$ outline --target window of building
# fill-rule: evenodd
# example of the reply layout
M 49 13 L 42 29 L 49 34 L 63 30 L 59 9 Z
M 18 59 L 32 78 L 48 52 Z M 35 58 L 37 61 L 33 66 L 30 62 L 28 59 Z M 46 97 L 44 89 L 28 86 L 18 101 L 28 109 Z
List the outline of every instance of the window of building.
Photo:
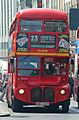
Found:
M 1 42 L 1 48 L 3 51 L 3 42 Z
M 42 8 L 42 0 L 37 0 L 37 6 L 38 8 Z
M 5 51 L 8 47 L 8 42 L 1 42 L 1 47 L 2 51 L 4 49 Z
M 20 0 L 21 8 L 22 9 L 24 9 L 26 6 L 26 0 Z M 28 1 L 29 1 L 30 0 L 28 0 Z
M 32 8 L 32 0 L 26 0 L 26 7 L 28 8 Z
M 49 8 L 49 0 L 46 0 L 46 8 Z
M 4 44 L 4 48 L 5 50 L 7 46 L 7 42 L 2 43 Z

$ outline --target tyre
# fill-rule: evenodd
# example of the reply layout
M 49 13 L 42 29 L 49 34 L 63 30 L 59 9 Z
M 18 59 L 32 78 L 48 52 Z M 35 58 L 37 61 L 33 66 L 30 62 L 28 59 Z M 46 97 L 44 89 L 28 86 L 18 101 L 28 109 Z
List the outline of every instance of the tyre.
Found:
M 63 105 L 62 108 L 63 113 L 68 113 L 69 109 L 69 106 L 65 105 Z
M 79 109 L 79 88 L 78 86 L 77 93 L 77 97 L 78 107 Z
M 23 110 L 23 106 L 21 101 L 18 100 L 14 97 L 12 101 L 12 108 L 13 112 L 21 112 Z
M 59 107 L 59 105 L 55 104 L 54 105 L 50 105 L 48 108 L 50 112 L 54 111 L 52 112 L 57 112 Z
M 62 112 L 64 113 L 68 113 L 69 109 L 70 99 L 69 99 L 65 101 L 62 106 Z
M 78 102 L 78 109 L 79 107 L 79 100 Z

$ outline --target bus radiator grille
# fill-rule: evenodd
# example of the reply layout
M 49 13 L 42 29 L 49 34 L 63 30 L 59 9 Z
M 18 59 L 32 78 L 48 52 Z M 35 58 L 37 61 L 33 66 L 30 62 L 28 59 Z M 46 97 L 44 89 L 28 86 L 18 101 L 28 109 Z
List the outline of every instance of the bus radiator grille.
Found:
M 42 100 L 42 89 L 39 87 L 35 88 L 34 87 L 31 91 L 31 101 L 34 102 L 41 102 Z
M 49 87 L 45 87 L 44 90 L 43 100 L 46 101 L 50 102 L 54 102 L 54 90 L 53 89 Z
M 45 87 L 42 92 L 42 88 L 38 87 L 35 88 L 34 87 L 31 91 L 31 101 L 34 102 L 44 102 L 42 101 L 50 102 L 54 102 L 54 90 L 50 87 Z

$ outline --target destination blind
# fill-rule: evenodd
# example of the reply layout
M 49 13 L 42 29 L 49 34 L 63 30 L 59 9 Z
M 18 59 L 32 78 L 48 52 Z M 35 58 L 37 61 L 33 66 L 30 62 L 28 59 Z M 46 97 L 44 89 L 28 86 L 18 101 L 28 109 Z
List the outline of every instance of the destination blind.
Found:
M 31 35 L 30 38 L 31 44 L 31 48 L 55 48 L 56 46 L 56 36 L 54 35 Z

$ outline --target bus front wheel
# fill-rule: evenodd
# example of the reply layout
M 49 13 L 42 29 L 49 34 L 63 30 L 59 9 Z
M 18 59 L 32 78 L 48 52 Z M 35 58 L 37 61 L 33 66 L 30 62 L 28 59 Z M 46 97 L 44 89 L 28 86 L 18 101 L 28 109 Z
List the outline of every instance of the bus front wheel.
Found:
M 79 109 L 79 88 L 78 86 L 77 93 L 77 97 L 78 107 Z
M 12 100 L 12 108 L 13 112 L 18 112 L 22 111 L 22 107 L 23 109 L 22 104 L 22 103 L 14 97 Z
M 78 109 L 79 107 L 79 101 L 78 103 Z
M 69 109 L 70 100 L 67 100 L 63 103 L 62 108 L 63 113 L 68 113 Z

